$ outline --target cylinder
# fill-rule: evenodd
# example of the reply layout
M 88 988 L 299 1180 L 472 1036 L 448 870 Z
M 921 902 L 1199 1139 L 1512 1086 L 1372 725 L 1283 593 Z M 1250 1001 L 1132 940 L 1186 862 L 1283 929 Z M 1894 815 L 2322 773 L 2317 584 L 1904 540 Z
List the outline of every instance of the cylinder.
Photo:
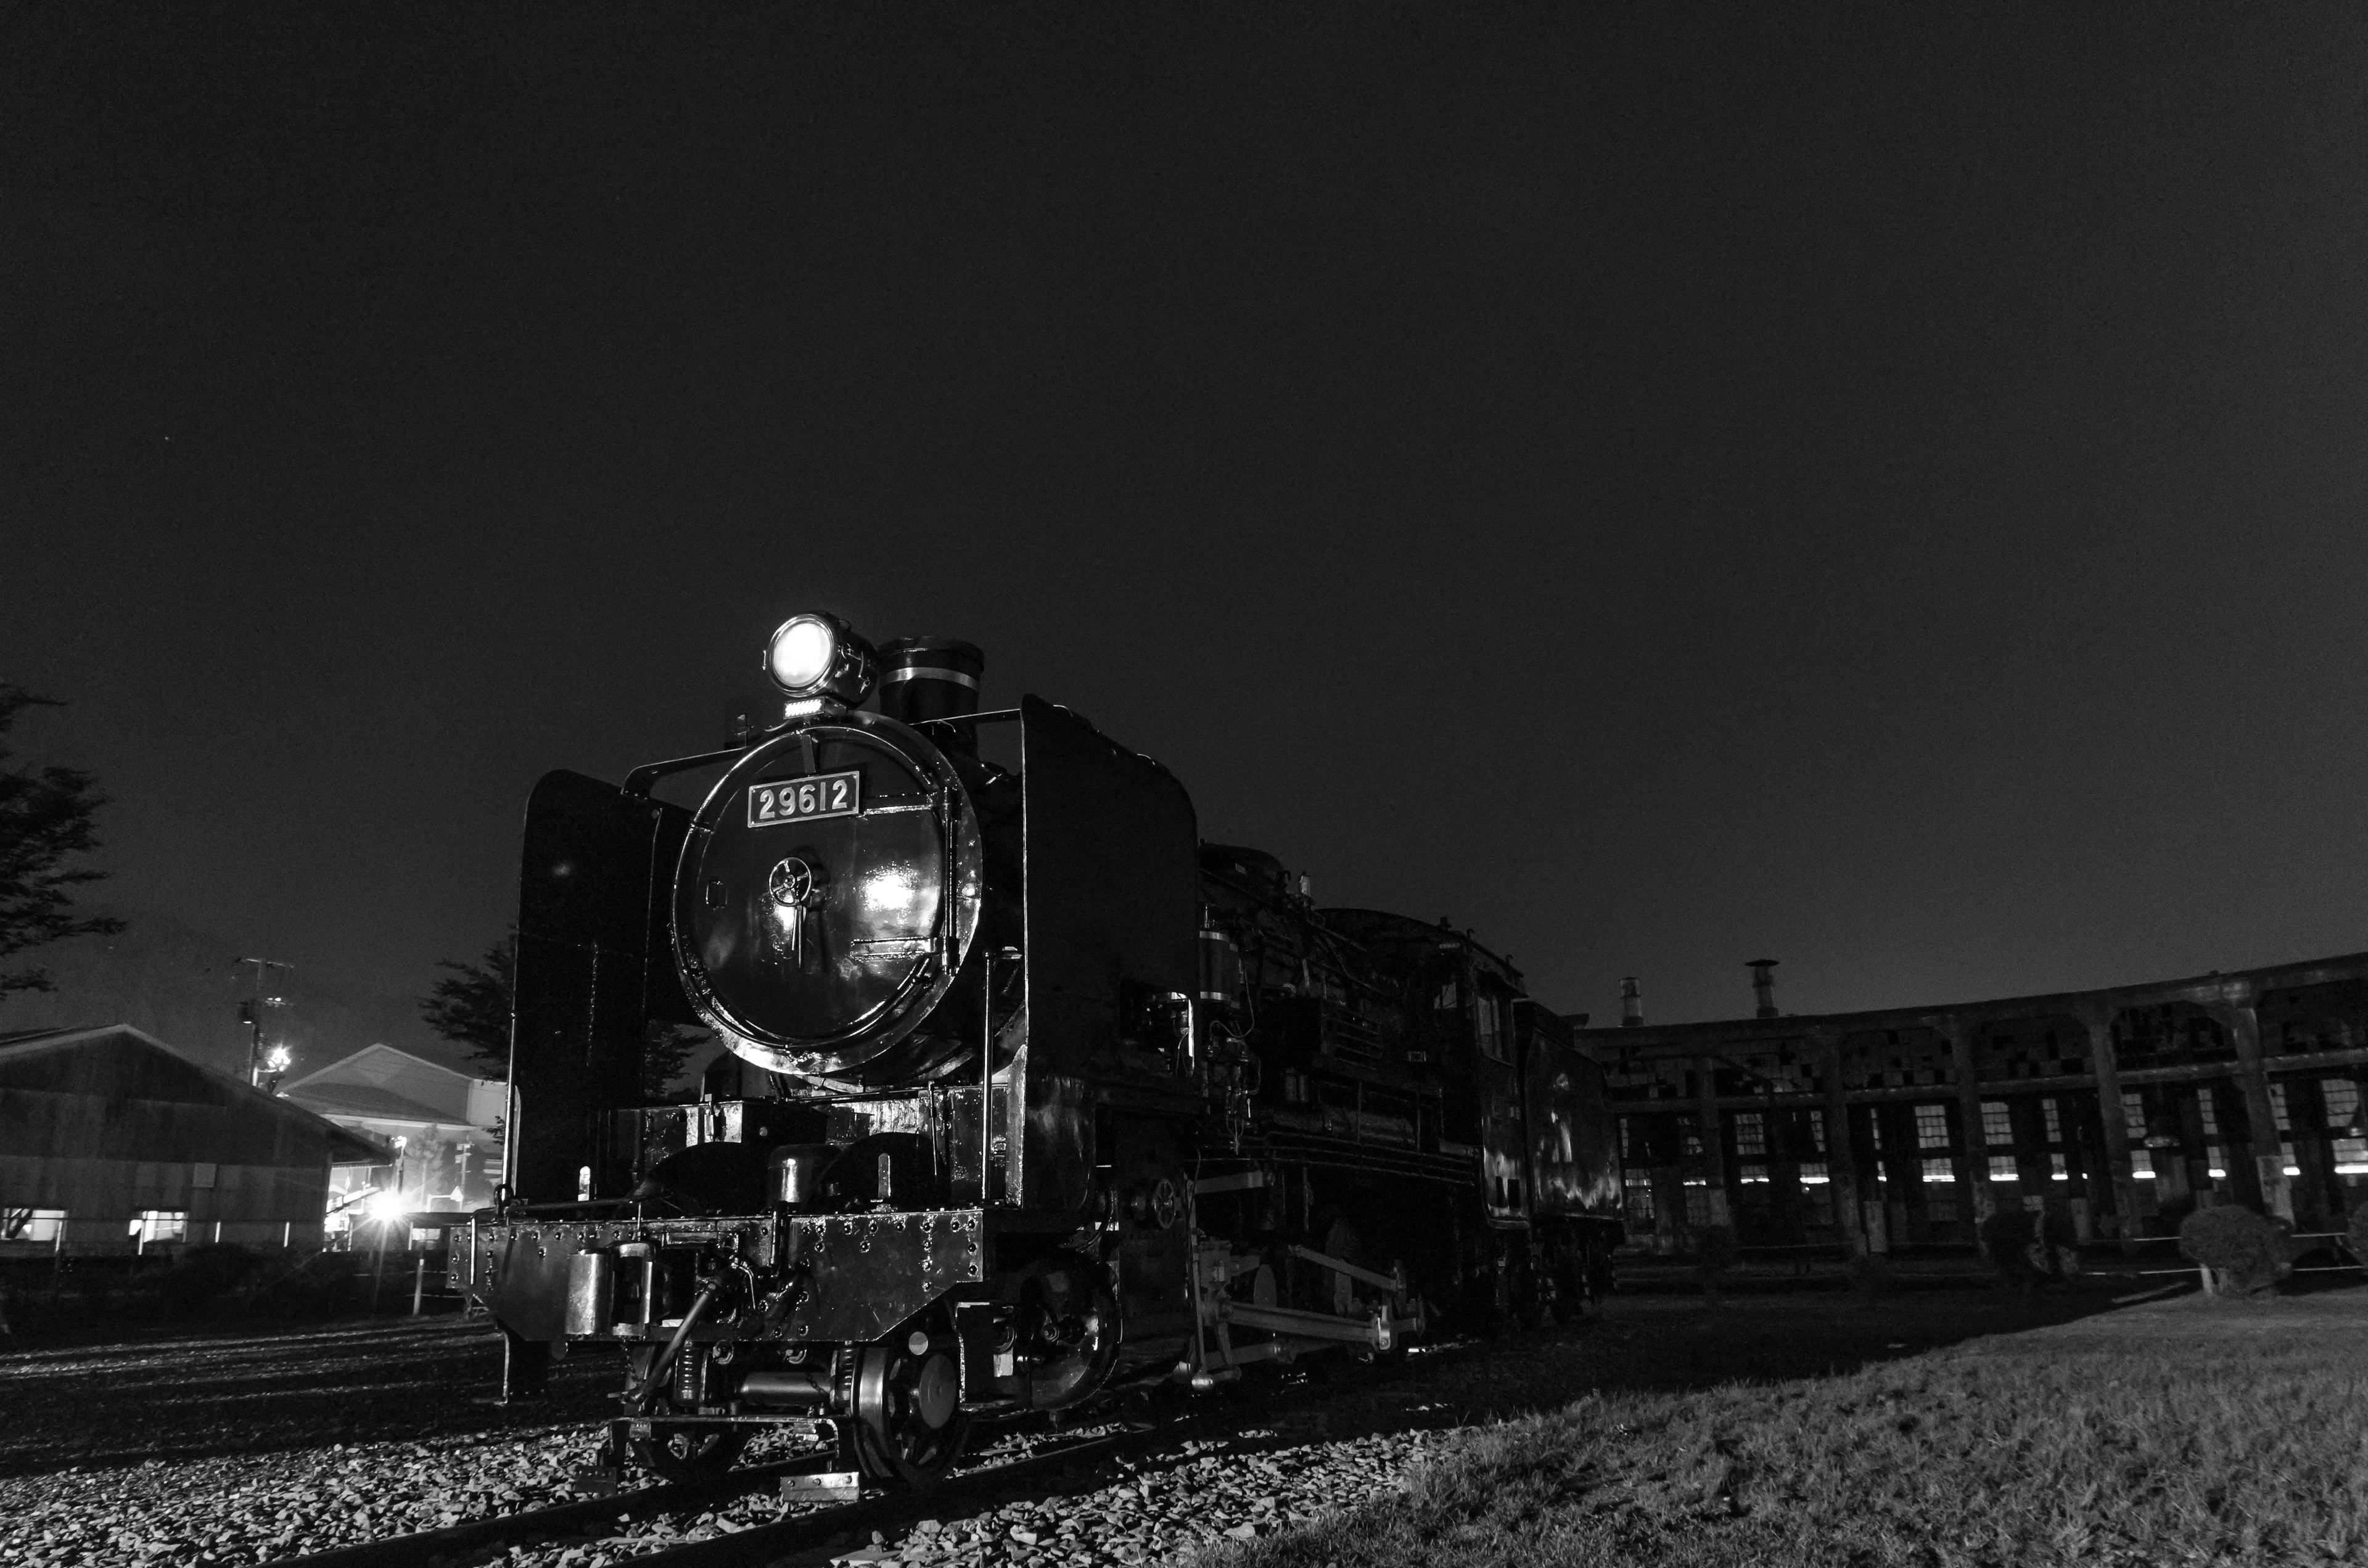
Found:
M 826 1167 L 838 1153 L 837 1146 L 826 1144 L 788 1144 L 775 1149 L 770 1155 L 772 1197 L 777 1202 L 795 1208 L 809 1207 L 819 1199 L 819 1184 Z
M 738 1396 L 748 1403 L 777 1407 L 825 1408 L 830 1404 L 831 1393 L 827 1372 L 807 1369 L 757 1369 L 746 1374 L 739 1384 Z
M 910 638 L 892 641 L 881 648 L 882 672 L 878 687 L 880 710 L 883 715 L 909 724 L 967 716 L 978 712 L 985 655 L 978 646 L 954 639 Z M 961 726 L 953 742 L 960 749 L 974 750 L 974 735 L 971 726 Z
M 578 1253 L 570 1259 L 564 1331 L 570 1337 L 607 1335 L 611 1328 L 615 1283 L 615 1255 L 598 1251 Z

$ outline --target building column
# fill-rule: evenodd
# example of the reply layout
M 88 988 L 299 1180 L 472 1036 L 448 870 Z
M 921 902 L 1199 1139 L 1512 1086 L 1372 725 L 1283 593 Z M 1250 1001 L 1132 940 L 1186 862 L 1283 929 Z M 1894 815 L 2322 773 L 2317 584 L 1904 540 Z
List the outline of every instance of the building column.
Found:
M 2270 1215 L 2293 1221 L 2294 1208 L 2261 1051 L 2257 1009 L 2248 1004 L 2218 1006 L 2212 1010 L 2230 1031 L 2237 1057 L 2237 1081 L 2246 1108 L 2249 1151 L 2254 1162 L 2264 1208 Z
M 1697 1059 L 1697 1130 L 1702 1151 L 1706 1200 L 1712 1226 L 1734 1227 L 1724 1153 L 1723 1124 L 1716 1102 L 1716 1060 L 1709 1056 Z
M 1857 1262 L 1867 1255 L 1867 1242 L 1861 1203 L 1857 1163 L 1850 1128 L 1840 1037 L 1831 1032 L 1813 1037 L 1823 1084 L 1827 1182 L 1836 1224 L 1847 1261 Z
M 2096 1083 L 2113 1208 L 2123 1253 L 2135 1254 L 2141 1224 L 2137 1210 L 2130 1142 L 2109 1015 L 2090 1014 L 2082 1018 L 2089 1040 L 2091 1067 Z
M 1942 1027 L 1952 1050 L 1952 1069 L 1963 1132 L 1961 1140 L 1969 1189 L 1967 1197 L 1977 1249 L 1982 1248 L 1981 1226 L 1996 1210 L 1988 1177 L 1988 1156 L 1975 1048 L 1979 1024 L 1953 1017 Z

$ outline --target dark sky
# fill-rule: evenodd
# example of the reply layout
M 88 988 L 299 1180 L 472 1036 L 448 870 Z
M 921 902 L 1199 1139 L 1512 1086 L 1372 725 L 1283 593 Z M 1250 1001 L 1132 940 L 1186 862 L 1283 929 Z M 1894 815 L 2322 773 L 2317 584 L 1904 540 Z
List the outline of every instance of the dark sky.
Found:
M 872 635 L 958 634 L 988 649 L 990 699 L 1043 693 L 1169 763 L 1194 790 L 1205 835 L 1270 846 L 1332 901 L 1449 915 L 1513 953 L 1548 1005 L 1609 1017 L 1632 971 L 1657 1020 L 1744 1012 L 1747 958 L 1776 956 L 1787 1010 L 1830 1010 L 2143 980 L 2368 948 L 2368 18 L 2354 7 L 1706 8 L 1144 7 L 549 9 L 338 6 L 0 13 L 0 673 L 73 704 L 19 726 L 20 753 L 94 767 L 108 787 L 108 897 L 298 962 L 319 983 L 416 993 L 437 958 L 482 950 L 507 919 L 523 798 L 547 767 L 603 773 L 715 743 L 780 618 L 830 608 Z

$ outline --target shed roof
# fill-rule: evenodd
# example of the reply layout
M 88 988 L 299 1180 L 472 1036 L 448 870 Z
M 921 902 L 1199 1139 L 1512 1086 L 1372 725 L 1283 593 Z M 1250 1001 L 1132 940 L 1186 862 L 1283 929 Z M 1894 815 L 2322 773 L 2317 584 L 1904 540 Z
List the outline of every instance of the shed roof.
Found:
M 285 1134 L 324 1138 L 331 1164 L 381 1164 L 393 1156 L 380 1142 L 190 1059 L 133 1026 L 119 1024 L 16 1033 L 0 1039 L 0 1120 L 24 1120 L 28 1145 L 10 1153 L 161 1160 L 243 1158 L 216 1148 L 223 1141 L 257 1142 L 238 1132 L 242 1125 L 276 1148 Z M 85 1108 L 70 1115 L 33 1110 L 33 1106 L 84 1101 Z
M 325 1114 L 457 1125 L 470 1123 L 472 1076 L 384 1043 L 375 1043 L 288 1083 L 282 1092 L 293 1100 Z

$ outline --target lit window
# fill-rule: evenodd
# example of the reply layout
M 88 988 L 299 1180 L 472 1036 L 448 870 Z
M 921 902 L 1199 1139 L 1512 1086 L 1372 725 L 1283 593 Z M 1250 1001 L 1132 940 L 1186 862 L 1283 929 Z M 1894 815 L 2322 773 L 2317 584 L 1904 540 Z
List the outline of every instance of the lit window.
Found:
M 1984 1101 L 1981 1106 L 1985 1142 L 1998 1146 L 2010 1146 L 2014 1141 L 2010 1111 L 2006 1102 Z
M 2142 1148 L 2135 1148 L 2130 1153 L 2132 1178 L 2139 1180 L 2153 1180 L 2157 1176 L 2152 1165 L 2151 1151 Z
M 2052 1145 L 2064 1142 L 2057 1100 L 2048 1096 L 2041 1101 L 2044 1121 L 2045 1141 Z
M 53 1209 L 0 1208 L 0 1242 L 54 1244 L 62 1233 L 66 1217 L 66 1210 Z
M 1804 1162 L 1799 1168 L 1799 1180 L 1804 1185 L 1817 1185 L 1828 1183 L 1829 1178 L 1826 1161 Z
M 2125 1129 L 2128 1138 L 2135 1142 L 2142 1142 L 2148 1135 L 2142 1092 L 2133 1090 L 2123 1092 L 2122 1096 Z
M 1755 1112 L 1739 1112 L 1734 1118 L 1735 1135 L 1738 1155 L 1743 1157 L 1764 1156 L 1767 1152 L 1766 1137 L 1761 1114 Z
M 1923 1180 L 1929 1183 L 1954 1183 L 1954 1169 L 1952 1162 L 1946 1158 L 1934 1159 L 1929 1158 L 1922 1161 Z
M 2359 1086 L 2354 1080 L 2341 1078 L 2321 1079 L 2320 1084 L 2327 1124 L 2331 1129 L 2340 1128 L 2348 1124 L 2358 1112 L 2360 1104 Z
M 2012 1183 L 2018 1179 L 2016 1163 L 2012 1155 L 1994 1155 L 1988 1158 L 1989 1179 L 1994 1182 Z
M 2051 1153 L 2049 1157 L 2051 1165 L 2051 1180 L 2065 1181 L 2069 1179 L 2066 1155 L 2059 1153 Z
M 2292 1131 L 2286 1093 L 2286 1085 L 2282 1083 L 2273 1083 L 2269 1085 L 2269 1095 L 2276 1129 L 2283 1133 Z
M 153 1209 L 140 1210 L 130 1222 L 128 1233 L 137 1238 L 139 1246 L 143 1249 L 151 1244 L 185 1240 L 186 1231 L 186 1210 Z
M 1950 1145 L 1945 1106 L 1919 1104 L 1915 1109 L 1918 1144 L 1919 1149 L 1944 1149 Z
M 2198 1091 L 2197 1096 L 2203 1130 L 2208 1139 L 2215 1139 L 2220 1135 L 2216 1118 L 2215 1095 L 2207 1087 Z
M 1765 1164 L 1747 1163 L 1740 1165 L 1740 1181 L 1748 1184 L 1766 1184 L 1769 1180 L 1768 1167 Z

